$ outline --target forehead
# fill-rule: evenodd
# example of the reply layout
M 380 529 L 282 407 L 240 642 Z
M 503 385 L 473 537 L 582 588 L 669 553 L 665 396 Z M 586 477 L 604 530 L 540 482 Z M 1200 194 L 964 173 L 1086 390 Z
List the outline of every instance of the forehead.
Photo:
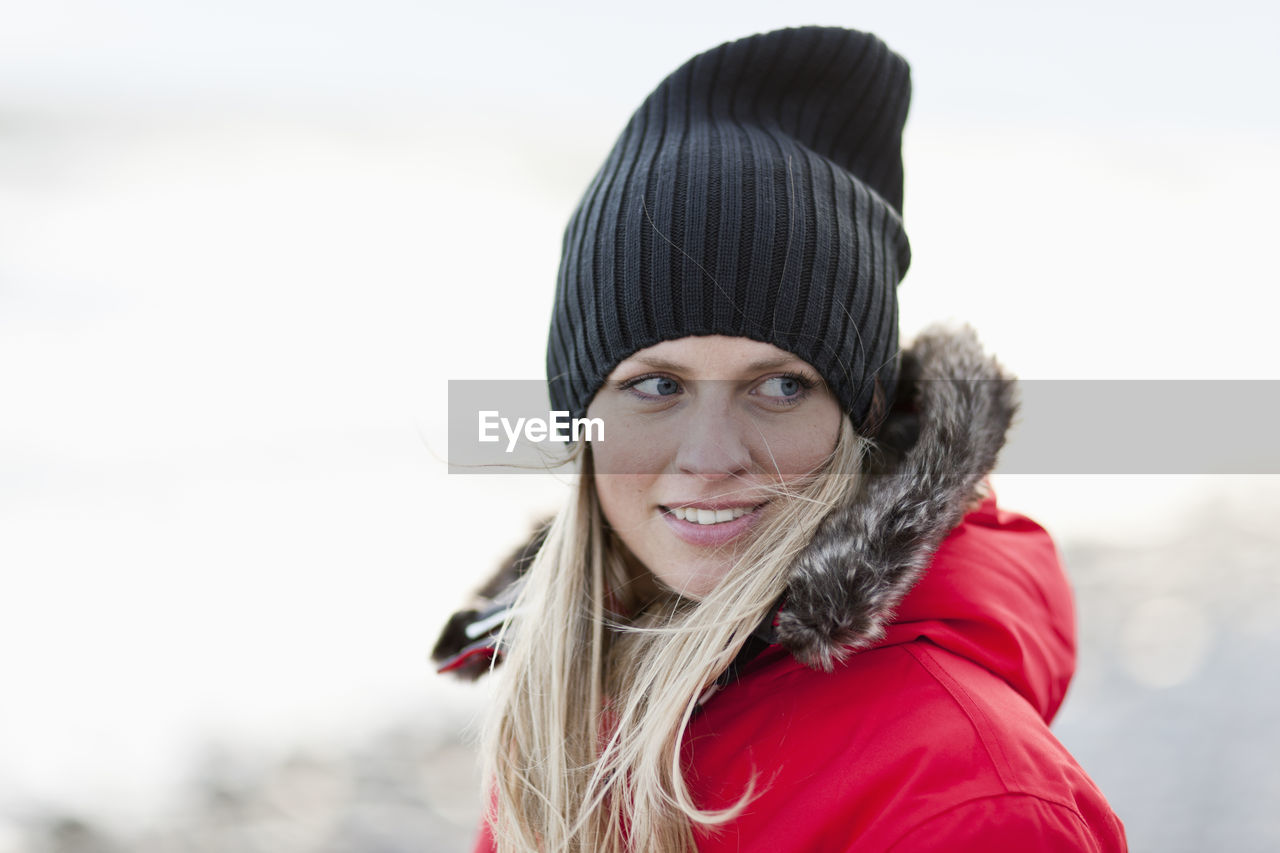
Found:
M 687 337 L 664 341 L 636 352 L 620 363 L 611 375 L 638 369 L 654 369 L 673 370 L 709 378 L 727 378 L 739 374 L 780 369 L 808 364 L 796 355 L 771 344 L 747 338 L 717 335 Z

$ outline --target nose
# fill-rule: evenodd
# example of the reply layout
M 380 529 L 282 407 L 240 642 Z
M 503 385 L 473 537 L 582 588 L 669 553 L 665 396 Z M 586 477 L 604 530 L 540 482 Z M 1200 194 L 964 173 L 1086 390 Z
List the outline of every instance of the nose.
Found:
M 704 399 L 688 410 L 679 425 L 679 447 L 674 461 L 680 473 L 692 475 L 708 481 L 720 480 L 744 474 L 750 470 L 751 458 L 749 435 L 752 425 L 736 414 L 728 404 L 717 403 Z

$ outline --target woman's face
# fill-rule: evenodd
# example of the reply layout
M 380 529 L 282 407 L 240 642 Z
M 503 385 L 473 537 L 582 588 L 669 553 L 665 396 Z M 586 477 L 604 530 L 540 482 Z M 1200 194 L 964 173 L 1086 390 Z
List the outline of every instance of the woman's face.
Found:
M 604 420 L 604 439 L 592 443 L 597 488 L 605 518 L 623 543 L 658 580 L 679 593 L 698 598 L 710 592 L 727 572 L 735 555 L 771 510 L 770 485 L 795 483 L 819 468 L 834 448 L 844 413 L 814 367 L 776 346 L 747 338 L 716 336 L 689 337 L 660 343 L 636 353 L 617 366 L 594 397 L 586 415 Z

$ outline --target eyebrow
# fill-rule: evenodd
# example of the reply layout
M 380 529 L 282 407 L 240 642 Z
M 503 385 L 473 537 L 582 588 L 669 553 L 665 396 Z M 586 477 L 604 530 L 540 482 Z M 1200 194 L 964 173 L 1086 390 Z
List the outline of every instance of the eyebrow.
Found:
M 789 364 L 799 360 L 795 355 L 783 355 L 777 357 L 755 360 L 741 367 L 745 372 L 755 372 L 773 369 Z M 630 360 L 638 362 L 654 369 L 682 372 L 687 369 L 685 365 L 658 357 L 644 356 L 633 356 Z

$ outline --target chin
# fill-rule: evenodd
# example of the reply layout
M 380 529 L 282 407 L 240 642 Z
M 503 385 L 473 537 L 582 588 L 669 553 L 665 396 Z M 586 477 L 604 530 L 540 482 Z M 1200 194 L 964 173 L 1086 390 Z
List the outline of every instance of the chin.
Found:
M 666 586 L 682 596 L 696 599 L 700 599 L 711 593 L 727 574 L 730 566 L 724 562 L 708 565 L 696 560 L 687 560 L 680 563 L 681 569 L 674 571 L 669 571 L 658 574 L 659 580 Z

